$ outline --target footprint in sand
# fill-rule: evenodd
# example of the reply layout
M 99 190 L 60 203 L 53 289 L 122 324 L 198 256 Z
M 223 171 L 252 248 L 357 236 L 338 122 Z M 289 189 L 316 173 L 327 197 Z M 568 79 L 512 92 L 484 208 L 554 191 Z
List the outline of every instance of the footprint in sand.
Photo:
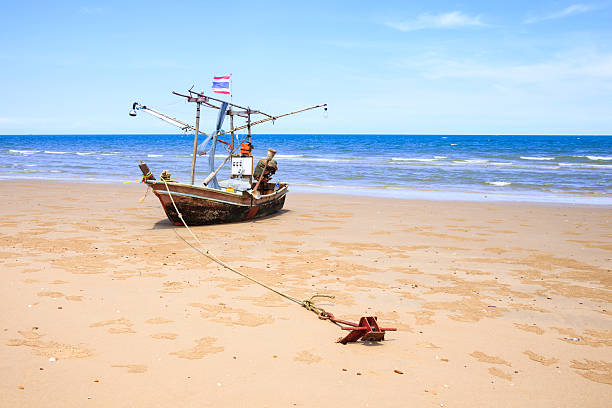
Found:
M 187 282 L 181 282 L 169 281 L 167 282 L 163 282 L 163 289 L 158 292 L 165 293 L 181 293 L 183 289 L 190 288 L 194 288 L 198 286 Z
M 572 363 L 570 367 L 576 369 L 576 373 L 591 381 L 592 381 L 604 384 L 612 385 L 612 364 L 604 361 L 595 361 L 587 359 L 583 362 L 576 360 L 572 360 Z
M 274 317 L 255 314 L 242 309 L 233 308 L 222 303 L 216 305 L 199 303 L 188 303 L 189 306 L 199 308 L 201 309 L 201 316 L 206 319 L 209 319 L 215 322 L 222 323 L 229 326 L 234 325 L 246 326 L 253 327 L 265 324 L 268 324 L 274 321 Z
M 174 333 L 156 333 L 151 335 L 152 338 L 159 339 L 175 340 L 178 336 L 178 334 Z
M 532 351 L 528 350 L 523 352 L 523 354 L 527 355 L 532 361 L 535 361 L 545 366 L 549 366 L 559 361 L 557 358 L 547 358 Z
M 469 355 L 476 359 L 480 362 L 495 364 L 505 365 L 511 368 L 512 364 L 499 357 L 495 356 L 491 356 L 479 351 L 475 351 Z
M 84 296 L 66 296 L 66 300 L 73 301 L 82 301 L 83 297 Z
M 488 355 L 479 351 L 475 351 L 469 355 L 476 359 L 480 362 L 494 364 L 504 365 L 510 367 L 512 366 L 511 363 L 499 357 L 495 356 Z M 506 380 L 511 381 L 513 375 L 502 370 L 497 367 L 491 367 L 487 370 L 490 374 Z
M 435 321 L 431 318 L 436 314 L 432 311 L 424 310 L 419 310 L 421 311 L 412 312 L 408 313 L 414 315 L 416 325 L 426 325 L 435 323 Z
M 524 324 L 514 323 L 514 326 L 522 330 L 534 333 L 540 335 L 544 334 L 546 331 L 535 324 L 530 325 L 528 324 Z
M 125 318 L 119 318 L 119 319 L 103 321 L 95 323 L 91 323 L 89 327 L 95 328 L 93 327 L 112 326 L 120 326 L 118 327 L 110 327 L 108 330 L 109 333 L 114 334 L 132 333 L 136 333 L 131 327 L 134 325 L 131 321 Z
M 86 358 L 92 356 L 93 352 L 82 344 L 76 345 L 61 343 L 53 341 L 44 341 L 41 339 L 44 335 L 40 334 L 33 330 L 29 331 L 26 330 L 17 332 L 23 337 L 19 339 L 10 339 L 6 342 L 8 346 L 25 346 L 30 348 L 37 354 L 46 357 L 53 357 L 57 359 L 63 359 Z
M 217 339 L 213 337 L 204 337 L 195 341 L 197 345 L 190 349 L 180 350 L 168 354 L 176 355 L 180 358 L 189 359 L 200 359 L 207 355 L 222 352 L 225 348 L 221 346 L 214 346 L 213 343 L 215 343 Z
M 294 360 L 308 364 L 318 363 L 318 362 L 322 361 L 322 357 L 318 356 L 314 354 L 309 351 L 305 350 L 298 353 L 294 358 Z
M 506 380 L 511 382 L 512 378 L 512 374 L 508 373 L 505 372 L 496 367 L 491 367 L 487 370 L 490 374 Z
M 129 365 L 112 365 L 112 367 L 117 368 L 127 368 L 127 372 L 130 373 L 143 373 L 147 371 L 148 367 L 145 365 L 136 365 L 133 364 Z
M 64 294 L 60 292 L 46 291 L 41 292 L 37 293 L 37 296 L 41 297 L 45 297 L 58 298 L 64 297 Z

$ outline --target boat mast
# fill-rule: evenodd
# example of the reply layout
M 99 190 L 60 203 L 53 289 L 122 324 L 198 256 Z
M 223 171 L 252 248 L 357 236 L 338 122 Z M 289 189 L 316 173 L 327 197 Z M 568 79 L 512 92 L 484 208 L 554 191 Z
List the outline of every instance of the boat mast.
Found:
M 251 111 L 249 107 L 247 111 L 248 115 L 247 121 L 248 135 L 248 143 L 250 149 L 251 147 Z
M 192 185 L 194 184 L 195 166 L 197 154 L 198 136 L 199 132 L 200 110 L 200 103 L 199 100 L 196 104 L 196 121 L 195 130 L 194 143 L 192 161 L 190 183 Z
M 231 134 L 230 149 L 230 153 L 234 151 L 234 132 L 232 129 Z M 233 129 L 234 127 L 234 116 L 232 112 L 230 115 L 230 128 Z M 231 113 L 231 110 L 230 111 Z

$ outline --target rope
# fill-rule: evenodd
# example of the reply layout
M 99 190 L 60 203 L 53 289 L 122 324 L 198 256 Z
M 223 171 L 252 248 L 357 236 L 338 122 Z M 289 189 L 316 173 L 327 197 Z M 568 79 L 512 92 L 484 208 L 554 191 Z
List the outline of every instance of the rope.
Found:
M 201 246 L 199 247 L 192 246 L 196 251 L 223 267 L 281 296 L 313 312 L 323 319 L 328 319 L 331 315 L 321 308 L 315 305 L 313 298 L 319 297 L 334 298 L 332 295 L 316 294 L 307 300 L 301 300 L 278 290 L 268 285 L 237 270 L 221 260 L 207 249 L 204 248 L 202 243 L 187 225 L 176 205 L 166 180 L 162 179 L 172 203 L 181 221 L 193 238 Z

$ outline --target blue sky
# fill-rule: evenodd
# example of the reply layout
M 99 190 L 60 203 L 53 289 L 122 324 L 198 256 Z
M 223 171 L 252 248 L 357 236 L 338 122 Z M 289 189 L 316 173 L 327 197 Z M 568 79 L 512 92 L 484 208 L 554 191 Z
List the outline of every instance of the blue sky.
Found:
M 348 1 L 268 2 L 210 2 L 201 0 L 192 2 L 120 1 L 86 2 L 5 2 L 0 17 L 0 134 L 107 133 L 172 133 L 176 129 L 144 114 L 132 119 L 126 114 L 135 100 L 192 123 L 195 107 L 170 94 L 171 90 L 184 91 L 192 86 L 209 93 L 212 76 L 233 73 L 234 102 L 275 114 L 318 103 L 329 103 L 330 109 L 326 119 L 322 112 L 311 112 L 259 127 L 258 132 L 270 133 L 513 134 L 612 134 L 612 2 L 538 1 L 499 2 L 495 1 L 361 2 Z M 213 112 L 204 112 L 203 129 L 213 125 Z

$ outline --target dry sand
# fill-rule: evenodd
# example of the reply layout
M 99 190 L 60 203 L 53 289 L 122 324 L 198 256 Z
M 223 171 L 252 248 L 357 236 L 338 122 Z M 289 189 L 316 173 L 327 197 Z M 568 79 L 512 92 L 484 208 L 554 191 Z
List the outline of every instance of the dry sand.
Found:
M 337 296 L 319 304 L 340 318 L 357 319 L 363 315 L 378 315 L 381 325 L 399 328 L 378 345 L 334 343 L 344 332 L 310 312 L 235 275 L 199 255 L 183 239 L 192 242 L 185 228 L 171 227 L 154 195 L 139 203 L 145 189 L 142 185 L 91 185 L 64 183 L 3 181 L 0 193 L 3 204 L 0 214 L 0 407 L 172 407 L 325 407 L 356 406 L 389 407 L 423 406 L 438 407 L 510 406 L 551 407 L 608 407 L 612 396 L 612 208 L 416 201 L 290 193 L 283 213 L 254 222 L 193 228 L 206 247 L 231 265 L 302 300 L 318 292 Z

